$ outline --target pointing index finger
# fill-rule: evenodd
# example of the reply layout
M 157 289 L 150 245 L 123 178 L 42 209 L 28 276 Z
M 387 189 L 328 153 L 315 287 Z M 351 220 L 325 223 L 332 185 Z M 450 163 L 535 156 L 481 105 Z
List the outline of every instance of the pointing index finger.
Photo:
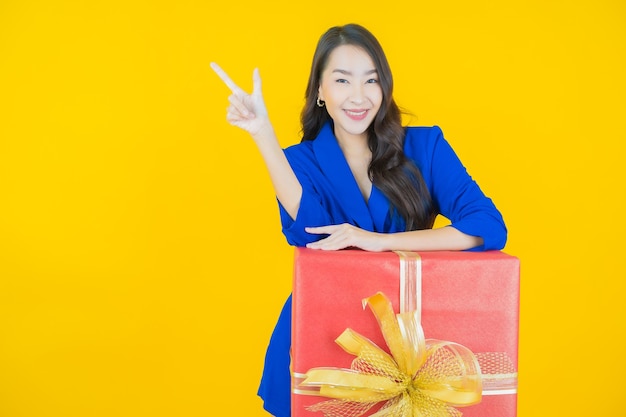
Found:
M 255 69 L 253 73 L 253 91 L 257 93 L 261 93 L 262 88 L 262 84 L 261 79 L 258 68 L 255 68 Z
M 331 234 L 336 230 L 337 226 L 335 225 L 326 225 L 328 226 L 307 227 L 305 227 L 305 231 L 308 233 L 313 234 Z
M 222 80 L 234 94 L 241 93 L 242 91 L 232 80 L 220 66 L 215 63 L 211 62 L 210 65 L 211 67 Z

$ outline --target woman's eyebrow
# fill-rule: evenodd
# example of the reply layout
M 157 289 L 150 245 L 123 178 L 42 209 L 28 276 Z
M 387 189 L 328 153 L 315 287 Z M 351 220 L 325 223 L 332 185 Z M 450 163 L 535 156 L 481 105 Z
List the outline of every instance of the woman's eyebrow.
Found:
M 340 74 L 351 76 L 352 74 L 352 72 L 342 69 L 335 69 L 331 72 L 334 73 L 342 73 Z M 368 75 L 377 73 L 377 71 L 376 69 L 372 69 L 365 72 L 364 75 Z

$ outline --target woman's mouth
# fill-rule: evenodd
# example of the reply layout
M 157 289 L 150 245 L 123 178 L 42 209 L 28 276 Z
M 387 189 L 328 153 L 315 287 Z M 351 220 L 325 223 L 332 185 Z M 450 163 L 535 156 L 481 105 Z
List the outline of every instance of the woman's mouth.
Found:
M 349 118 L 353 120 L 358 121 L 362 120 L 367 116 L 368 110 L 366 109 L 359 109 L 349 110 L 345 109 L 344 111 Z

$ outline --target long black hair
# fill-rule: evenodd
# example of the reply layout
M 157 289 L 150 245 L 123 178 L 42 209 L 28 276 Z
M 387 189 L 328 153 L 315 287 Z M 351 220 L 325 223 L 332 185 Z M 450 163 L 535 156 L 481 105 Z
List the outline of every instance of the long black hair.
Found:
M 419 170 L 404 154 L 403 149 L 405 130 L 401 123 L 401 112 L 393 98 L 393 80 L 390 67 L 382 48 L 377 39 L 365 28 L 355 23 L 331 28 L 321 36 L 315 51 L 305 97 L 306 101 L 301 114 L 302 132 L 302 141 L 314 140 L 325 123 L 332 121 L 327 111 L 316 104 L 322 74 L 327 64 L 330 55 L 335 48 L 342 45 L 352 45 L 363 49 L 371 58 L 376 68 L 382 93 L 382 102 L 379 110 L 367 131 L 369 148 L 372 153 L 372 159 L 369 165 L 368 173 L 373 184 L 382 191 L 389 200 L 394 211 L 402 217 L 406 224 L 406 230 L 411 230 L 431 228 L 435 217 L 432 200 Z

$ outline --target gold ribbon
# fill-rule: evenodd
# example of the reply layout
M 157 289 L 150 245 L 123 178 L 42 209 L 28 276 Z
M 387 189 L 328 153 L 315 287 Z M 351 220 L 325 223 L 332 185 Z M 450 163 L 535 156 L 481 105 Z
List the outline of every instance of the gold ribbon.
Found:
M 314 368 L 308 371 L 301 387 L 315 390 L 309 394 L 327 397 L 332 399 L 307 407 L 311 411 L 322 411 L 326 417 L 360 416 L 377 403 L 386 401 L 372 417 L 406 417 L 413 416 L 458 417 L 462 414 L 455 408 L 475 404 L 481 401 L 482 383 L 479 365 L 473 353 L 463 346 L 452 342 L 425 339 L 417 310 L 395 314 L 391 302 L 384 294 L 378 293 L 362 301 L 365 309 L 368 304 L 377 319 L 391 356 L 365 337 L 348 328 L 335 341 L 347 352 L 356 356 L 350 369 L 330 368 Z
M 397 251 L 393 251 L 398 255 L 400 262 L 399 261 L 400 270 L 399 277 L 400 301 L 399 305 L 400 309 L 400 313 L 415 311 L 418 316 L 418 322 L 421 323 L 422 279 L 421 257 L 417 252 Z

